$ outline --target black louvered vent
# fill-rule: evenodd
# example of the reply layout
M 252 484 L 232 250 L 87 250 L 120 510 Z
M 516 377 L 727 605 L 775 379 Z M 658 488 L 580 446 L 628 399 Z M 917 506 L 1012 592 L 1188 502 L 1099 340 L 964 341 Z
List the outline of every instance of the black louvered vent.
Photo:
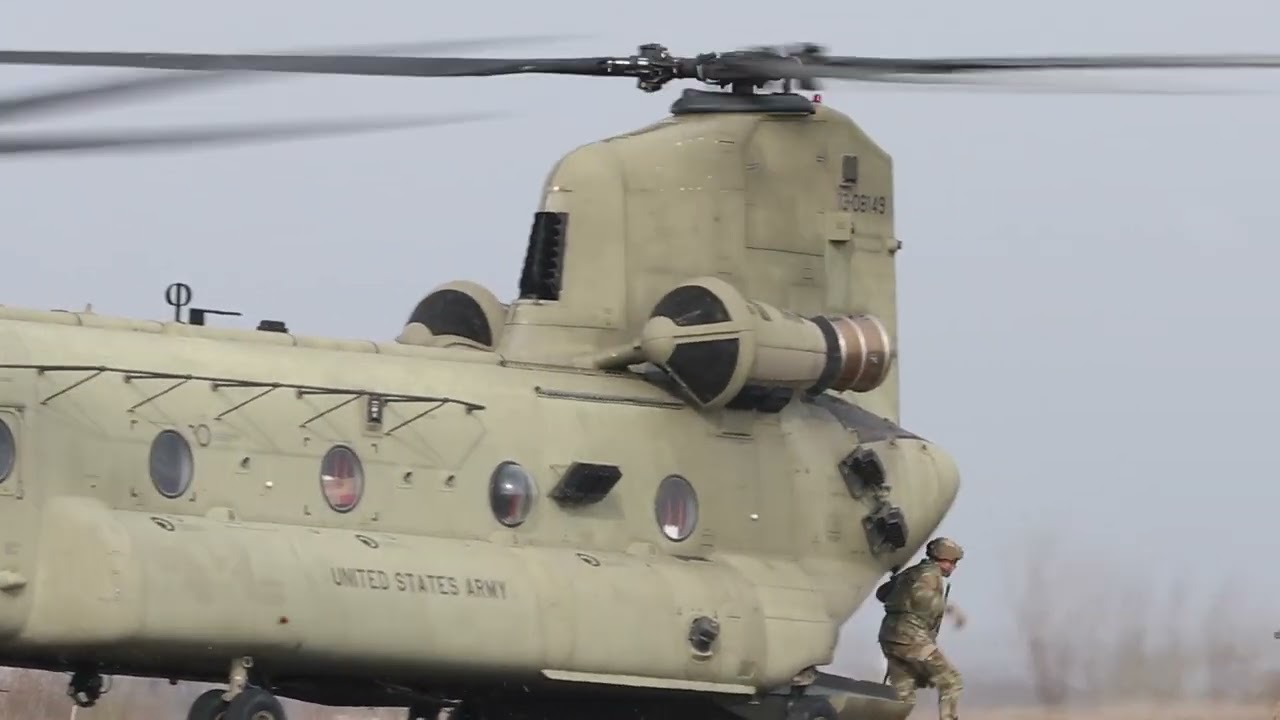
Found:
M 539 211 L 534 216 L 523 270 L 520 282 L 520 297 L 554 301 L 559 299 L 562 285 L 564 255 L 568 213 Z

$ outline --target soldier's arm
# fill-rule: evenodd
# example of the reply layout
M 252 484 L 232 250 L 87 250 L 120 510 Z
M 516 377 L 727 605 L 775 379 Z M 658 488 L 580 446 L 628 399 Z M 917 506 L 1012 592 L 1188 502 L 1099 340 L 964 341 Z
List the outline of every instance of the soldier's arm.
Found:
M 964 627 L 967 623 L 967 617 L 964 613 L 958 606 L 951 604 L 947 604 L 945 611 L 945 614 L 951 617 L 953 622 L 958 629 Z

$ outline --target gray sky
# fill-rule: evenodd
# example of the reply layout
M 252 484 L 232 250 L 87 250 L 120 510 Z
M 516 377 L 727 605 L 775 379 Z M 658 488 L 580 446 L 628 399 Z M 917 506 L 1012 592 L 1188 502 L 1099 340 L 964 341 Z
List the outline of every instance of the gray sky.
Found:
M 1092 552 L 1137 580 L 1182 581 L 1201 598 L 1226 581 L 1259 602 L 1280 592 L 1275 572 L 1259 569 L 1277 511 L 1272 406 L 1277 399 L 1277 318 L 1280 206 L 1274 199 L 1280 83 L 1266 76 L 1246 84 L 1273 90 L 1262 97 L 1033 96 L 829 85 L 824 100 L 851 114 L 895 158 L 905 423 L 953 452 L 963 472 L 962 496 L 945 527 L 969 552 L 952 590 L 974 621 L 946 644 L 962 667 L 994 669 L 1020 664 L 1009 639 L 1007 587 L 1021 568 L 1010 563 L 1033 528 L 1068 536 L 1077 560 Z M 573 146 L 661 118 L 680 88 L 645 96 L 629 80 L 538 77 L 433 80 L 283 76 L 120 105 L 85 116 L 15 123 L 12 130 L 213 123 L 467 110 L 513 112 L 511 119 L 478 125 L 192 152 L 5 160 L 0 169 L 2 303 L 164 318 L 163 287 L 179 279 L 194 285 L 196 305 L 242 311 L 241 325 L 281 318 L 297 333 L 392 338 L 420 295 L 447 279 L 476 279 L 506 299 L 513 294 L 539 185 L 555 160 Z M 215 4 L 42 0 L 8 4 L 0 14 L 0 47 L 15 49 L 246 51 L 541 32 L 586 33 L 595 40 L 496 50 L 485 54 L 537 56 L 627 54 L 639 43 L 660 42 L 681 54 L 808 39 L 845 54 L 972 54 L 1084 52 L 1280 52 L 1280 6 L 1272 0 L 1034 3 L 982 0 L 959 3 L 858 3 L 815 0 L 790 16 L 762 3 L 512 3 L 439 5 L 421 0 L 330 3 L 234 0 Z M 14 92 L 113 71 L 6 67 L 0 85 Z M 856 618 L 839 653 L 848 667 L 873 656 L 877 603 Z M 1280 617 L 1246 614 L 1248 634 L 1268 637 Z M 1245 74 L 1212 73 L 1185 81 L 1246 85 Z

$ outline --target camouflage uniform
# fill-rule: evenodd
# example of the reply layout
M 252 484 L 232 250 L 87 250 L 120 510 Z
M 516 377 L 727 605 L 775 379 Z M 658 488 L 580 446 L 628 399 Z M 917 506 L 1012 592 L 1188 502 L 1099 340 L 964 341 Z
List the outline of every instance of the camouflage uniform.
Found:
M 879 631 L 879 642 L 887 662 L 887 680 L 902 701 L 914 702 L 917 687 L 937 687 L 940 720 L 957 720 L 957 703 L 963 687 L 961 676 L 937 646 L 937 635 L 948 606 L 947 599 L 949 588 L 936 560 L 959 560 L 964 553 L 955 543 L 943 537 L 929 543 L 925 559 L 896 575 L 877 590 L 877 597 L 884 603 L 886 614 Z

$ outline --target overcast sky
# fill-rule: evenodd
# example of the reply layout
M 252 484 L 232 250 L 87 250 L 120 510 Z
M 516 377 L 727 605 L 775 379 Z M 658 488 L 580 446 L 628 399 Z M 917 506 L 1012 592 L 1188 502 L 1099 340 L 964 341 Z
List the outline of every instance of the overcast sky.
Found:
M 961 496 L 945 527 L 969 552 L 952 590 L 974 622 L 945 643 L 964 668 L 1007 668 L 1023 659 L 1003 653 L 1010 628 L 1006 595 L 1029 530 L 1069 535 L 1071 552 L 1157 584 L 1179 579 L 1202 599 L 1224 581 L 1260 603 L 1280 591 L 1265 550 L 1276 546 L 1275 424 L 1280 204 L 1276 201 L 1280 78 L 1211 73 L 1186 80 L 1269 89 L 1270 97 L 1043 96 L 845 86 L 824 89 L 825 101 L 851 114 L 894 157 L 899 260 L 904 424 L 948 448 L 964 473 Z M 279 318 L 299 333 L 389 339 L 424 292 L 451 278 L 479 280 L 505 299 L 514 294 L 530 220 L 544 176 L 558 157 L 579 144 L 661 118 L 679 89 L 645 96 L 629 80 L 534 77 L 434 80 L 275 76 L 261 80 L 12 125 L 13 130 L 125 127 L 454 111 L 504 111 L 513 117 L 486 124 L 192 152 L 6 159 L 0 166 L 0 303 L 163 318 L 163 287 L 179 279 L 194 286 L 196 305 L 242 311 L 241 326 Z M 686 55 L 763 43 L 816 41 L 844 54 L 922 55 L 1081 52 L 1280 52 L 1280 6 L 1272 0 L 1032 3 L 1009 1 L 871 3 L 815 1 L 799 5 L 676 2 L 434 3 L 423 0 L 318 3 L 295 0 L 231 0 L 214 4 L 127 0 L 26 0 L 0 10 L 0 46 L 9 49 L 247 51 L 529 33 L 585 33 L 594 39 L 536 47 L 499 48 L 487 54 L 536 56 L 629 54 L 640 43 L 661 42 Z M 3 68 L 0 85 L 13 93 L 112 70 Z M 839 654 L 847 666 L 874 656 L 875 602 L 855 618 Z M 1280 615 L 1246 614 L 1249 635 L 1269 636 Z

